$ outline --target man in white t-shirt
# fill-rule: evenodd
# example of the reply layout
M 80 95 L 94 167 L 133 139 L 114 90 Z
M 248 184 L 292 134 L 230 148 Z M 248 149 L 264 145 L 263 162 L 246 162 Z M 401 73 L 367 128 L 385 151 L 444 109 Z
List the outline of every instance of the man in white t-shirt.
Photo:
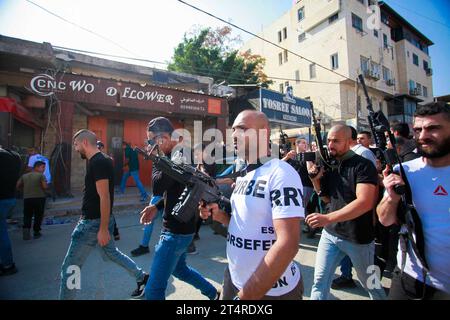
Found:
M 213 219 L 228 226 L 227 243 L 227 256 L 229 264 L 224 276 L 222 299 L 226 300 L 237 299 L 281 299 L 285 300 L 302 299 L 303 287 L 299 266 L 293 260 L 297 252 L 300 234 L 300 222 L 304 217 L 302 198 L 303 189 L 300 177 L 296 171 L 287 163 L 278 159 L 267 159 L 270 131 L 267 117 L 262 112 L 246 110 L 240 113 L 233 124 L 233 137 L 239 156 L 244 157 L 248 164 L 246 175 L 237 179 L 231 200 L 232 213 L 231 217 L 218 208 L 217 204 L 211 204 L 201 210 L 201 217 L 205 219 L 212 214 Z M 251 139 L 252 132 L 265 135 L 264 139 Z
M 404 163 L 403 166 L 412 191 L 412 199 L 421 222 L 424 241 L 424 254 L 428 269 L 425 280 L 423 274 L 423 266 L 412 249 L 411 243 L 408 242 L 408 253 L 404 260 L 400 246 L 398 256 L 398 268 L 394 271 L 389 298 L 394 300 L 413 299 L 450 299 L 450 200 L 449 196 L 450 186 L 450 105 L 442 102 L 437 102 L 418 107 L 415 114 L 414 123 L 414 133 L 418 151 L 422 157 Z M 388 226 L 398 222 L 397 211 L 402 211 L 400 206 L 401 198 L 394 190 L 394 185 L 404 185 L 403 179 L 398 174 L 389 174 L 388 169 L 383 172 L 385 177 L 383 181 L 386 191 L 384 197 L 377 208 L 377 213 L 382 224 Z M 402 263 L 405 263 L 403 272 L 401 272 Z M 399 172 L 398 166 L 393 170 Z M 420 247 L 420 243 L 416 244 Z

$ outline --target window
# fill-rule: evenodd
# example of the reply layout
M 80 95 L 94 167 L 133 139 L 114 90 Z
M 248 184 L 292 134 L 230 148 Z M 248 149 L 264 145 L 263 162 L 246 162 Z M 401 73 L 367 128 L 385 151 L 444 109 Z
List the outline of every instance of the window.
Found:
M 283 30 L 283 35 L 284 39 L 287 39 L 287 30 L 286 26 Z
M 426 72 L 429 68 L 429 65 L 427 61 L 423 60 L 423 68 Z
M 419 95 L 422 95 L 422 85 L 420 83 L 416 83 L 416 87 Z
M 417 55 L 413 53 L 413 64 L 417 66 L 419 66 L 419 59 Z
M 383 44 L 384 48 L 388 48 L 388 39 L 387 35 L 383 33 Z
M 298 9 L 298 21 L 302 21 L 305 17 L 305 9 L 306 8 L 302 7 Z
M 363 56 L 360 57 L 361 65 L 361 70 L 363 73 L 369 70 L 369 59 Z
M 316 65 L 314 64 L 310 64 L 309 68 L 310 70 L 309 69 L 310 73 L 310 79 L 312 79 L 316 77 Z
M 284 52 L 284 61 L 285 63 L 288 62 L 288 52 L 286 49 Z
M 336 21 L 337 21 L 339 17 L 338 13 L 334 14 L 333 16 L 329 17 L 328 22 L 329 20 L 329 24 L 331 24 Z
M 409 59 L 410 55 L 410 52 L 408 50 L 407 52 L 407 56 Z
M 278 42 L 282 42 L 282 33 L 280 30 L 278 33 Z
M 423 95 L 424 97 L 428 97 L 428 88 L 425 86 L 421 87 L 423 88 Z
M 301 71 L 297 70 L 295 72 L 295 79 L 297 84 L 300 83 L 300 72 Z
M 284 94 L 284 85 L 282 82 L 280 85 L 279 83 L 279 88 L 280 92 Z
M 373 33 L 374 31 L 374 35 L 377 39 L 379 35 L 378 33 L 378 30 L 375 30 L 374 28 Z
M 301 33 L 298 37 L 298 41 L 299 43 L 305 40 L 306 38 L 306 33 Z
M 409 80 L 409 87 L 410 91 L 414 90 L 416 86 L 415 87 L 415 82 L 413 80 Z
M 391 73 L 389 69 L 383 66 L 382 68 L 383 74 L 383 80 L 386 81 L 390 80 L 391 78 Z
M 361 18 L 353 13 L 352 14 L 352 26 L 356 29 L 362 32 L 363 32 L 363 23 Z
M 283 54 L 281 53 L 279 53 L 279 65 L 282 65 L 283 63 Z
M 338 58 L 338 54 L 337 53 L 332 55 L 331 56 L 331 68 L 334 70 L 339 68 Z

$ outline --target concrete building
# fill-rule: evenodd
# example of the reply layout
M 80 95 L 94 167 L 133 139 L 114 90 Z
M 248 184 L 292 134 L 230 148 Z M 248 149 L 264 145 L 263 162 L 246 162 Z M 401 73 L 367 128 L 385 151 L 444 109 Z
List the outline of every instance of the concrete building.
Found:
M 283 92 L 290 86 L 296 96 L 313 101 L 316 112 L 322 119 L 322 123 L 327 130 L 334 122 L 346 122 L 364 130 L 368 128 L 366 102 L 361 86 L 356 83 L 357 75 L 363 73 L 375 111 L 382 109 L 392 121 L 410 122 L 417 103 L 432 102 L 433 96 L 431 62 L 428 49 L 433 43 L 385 3 L 371 0 L 300 0 L 287 12 L 258 35 L 280 46 L 275 46 L 256 38 L 250 39 L 240 50 L 244 52 L 250 50 L 252 54 L 259 54 L 266 58 L 265 73 L 270 77 L 276 77 L 270 89 Z
M 202 129 L 217 128 L 224 134 L 227 124 L 228 104 L 226 99 L 207 94 L 212 89 L 213 79 L 209 78 L 167 71 L 114 61 L 53 47 L 50 43 L 38 43 L 7 37 L 0 35 L 0 145 L 17 150 L 26 161 L 28 147 L 39 147 L 41 153 L 49 158 L 55 187 L 58 195 L 67 195 L 83 186 L 85 170 L 85 161 L 80 159 L 79 155 L 72 151 L 72 135 L 80 129 L 87 128 L 95 132 L 97 136 L 105 145 L 105 152 L 113 156 L 117 185 L 123 173 L 123 153 L 122 142 L 125 141 L 133 145 L 143 147 L 146 140 L 146 127 L 149 120 L 157 116 L 164 116 L 170 119 L 176 128 L 186 129 L 193 135 L 195 120 L 202 120 Z M 143 184 L 149 186 L 151 182 L 151 163 L 140 158 L 140 177 Z M 130 178 L 128 184 L 135 184 Z

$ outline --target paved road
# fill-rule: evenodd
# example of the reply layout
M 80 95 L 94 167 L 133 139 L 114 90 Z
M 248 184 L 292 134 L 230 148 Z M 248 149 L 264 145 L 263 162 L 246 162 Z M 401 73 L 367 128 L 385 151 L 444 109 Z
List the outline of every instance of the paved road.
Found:
M 0 277 L 0 299 L 57 299 L 59 290 L 60 268 L 70 241 L 70 236 L 76 222 L 75 217 L 72 223 L 43 226 L 43 237 L 37 240 L 25 241 L 21 240 L 21 230 L 19 226 L 11 226 L 10 233 L 15 261 L 19 271 L 16 275 Z M 133 279 L 122 269 L 113 263 L 103 261 L 100 252 L 97 248 L 88 259 L 82 269 L 81 290 L 78 299 L 117 299 L 121 300 L 129 298 L 136 285 Z M 202 226 L 200 233 L 201 238 L 197 243 L 199 254 L 188 257 L 188 263 L 198 270 L 217 287 L 220 287 L 224 269 L 226 265 L 225 246 L 225 238 L 214 234 L 208 226 Z M 117 242 L 118 248 L 127 254 L 138 245 L 142 233 L 142 226 L 138 225 L 139 216 L 137 212 L 129 212 L 116 215 L 117 220 L 121 235 L 121 240 Z M 311 239 L 303 237 L 296 260 L 301 263 L 305 286 L 305 299 L 309 299 L 312 282 L 314 261 L 316 249 L 319 238 Z M 187 284 L 171 277 L 167 290 L 167 299 L 174 300 L 198 300 L 207 299 L 200 292 Z M 355 300 L 368 299 L 368 296 L 358 282 L 358 288 L 342 291 L 332 290 L 333 299 Z M 153 251 L 149 254 L 135 258 L 136 263 L 148 272 L 153 256 Z M 150 246 L 153 249 L 159 235 L 159 232 L 154 232 Z M 160 231 L 160 220 L 158 220 L 154 231 Z M 382 285 L 389 286 L 389 280 L 384 280 Z

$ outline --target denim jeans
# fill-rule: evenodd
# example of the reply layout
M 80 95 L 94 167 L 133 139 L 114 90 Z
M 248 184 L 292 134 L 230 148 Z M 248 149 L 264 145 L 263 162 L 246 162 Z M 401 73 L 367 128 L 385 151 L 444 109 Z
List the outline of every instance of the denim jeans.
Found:
M 171 233 L 163 230 L 159 242 L 155 248 L 155 253 L 151 267 L 150 276 L 145 289 L 145 296 L 147 300 L 164 300 L 169 277 L 173 274 L 177 278 L 191 285 L 200 290 L 203 295 L 207 296 L 211 300 L 215 298 L 217 289 L 211 284 L 197 271 L 186 264 L 186 251 L 193 238 L 193 234 L 184 235 Z
M 8 214 L 16 204 L 16 198 L 12 198 L 10 199 L 4 199 L 0 200 L 0 262 L 5 266 L 9 266 L 14 263 L 13 258 L 11 244 L 10 239 L 8 234 L 7 218 Z
M 95 249 L 98 243 L 97 236 L 100 225 L 100 219 L 86 220 L 82 219 L 78 223 L 73 232 L 71 238 L 71 242 L 63 263 L 61 270 L 60 300 L 71 300 L 75 298 L 77 289 L 70 289 L 68 285 L 68 279 L 73 273 L 73 266 L 76 266 L 80 269 L 93 249 Z M 107 245 L 101 248 L 103 258 L 107 258 L 122 267 L 139 282 L 143 280 L 145 275 L 142 269 L 137 266 L 134 261 L 120 251 L 116 247 L 112 236 L 115 222 L 114 217 L 111 216 L 108 227 L 111 238 Z
M 160 216 L 162 216 L 163 212 L 164 209 L 162 209 L 157 212 L 157 214 L 153 220 L 151 224 L 146 225 L 145 224 L 143 237 L 141 242 L 141 246 L 148 247 L 151 239 L 151 237 L 156 219 Z M 156 203 L 163 197 L 159 196 L 153 196 L 149 204 L 151 205 Z
M 351 259 L 350 259 L 347 254 L 341 261 L 340 268 L 341 273 L 344 278 L 348 279 L 352 279 L 352 269 L 353 265 Z
M 329 297 L 329 293 L 334 274 L 339 262 L 343 259 L 345 255 L 348 255 L 353 263 L 359 279 L 363 286 L 368 292 L 371 299 L 380 300 L 386 299 L 386 295 L 380 281 L 380 277 L 369 268 L 369 266 L 374 266 L 374 243 L 366 244 L 357 244 L 340 238 L 330 234 L 324 229 L 317 250 L 314 275 L 314 281 L 311 292 L 311 300 L 327 300 Z
M 129 177 L 132 176 L 141 194 L 141 198 L 145 198 L 148 196 L 147 192 L 144 187 L 140 180 L 139 175 L 139 171 L 137 170 L 135 171 L 127 171 L 123 172 L 123 174 L 120 186 L 120 190 L 122 193 L 124 192 L 126 187 L 126 183 Z

